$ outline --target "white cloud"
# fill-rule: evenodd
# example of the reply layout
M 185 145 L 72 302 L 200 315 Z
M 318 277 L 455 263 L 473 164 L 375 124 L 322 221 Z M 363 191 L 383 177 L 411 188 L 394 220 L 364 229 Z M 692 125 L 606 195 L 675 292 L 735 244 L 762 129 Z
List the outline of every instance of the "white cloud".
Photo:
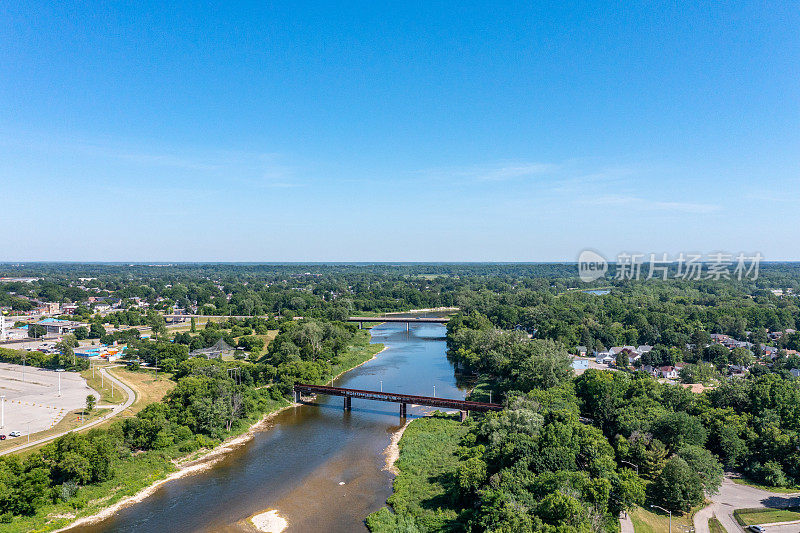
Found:
M 618 195 L 606 195 L 597 197 L 580 200 L 579 203 L 586 205 L 590 205 L 614 207 L 622 207 L 642 211 L 654 210 L 661 211 L 668 211 L 699 214 L 706 214 L 716 212 L 722 208 L 718 205 L 714 204 L 674 201 L 653 200 L 634 196 Z

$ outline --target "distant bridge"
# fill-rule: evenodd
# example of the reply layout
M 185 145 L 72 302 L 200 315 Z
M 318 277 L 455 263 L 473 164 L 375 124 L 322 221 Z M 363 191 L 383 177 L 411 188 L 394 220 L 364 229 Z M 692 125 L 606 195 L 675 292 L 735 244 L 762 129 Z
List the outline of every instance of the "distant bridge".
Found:
M 365 390 L 305 384 L 294 384 L 294 392 L 299 396 L 303 394 L 322 394 L 344 397 L 343 407 L 346 411 L 351 409 L 351 399 L 355 398 L 378 401 L 400 403 L 400 417 L 407 417 L 407 404 L 457 409 L 462 411 L 462 420 L 469 411 L 475 411 L 482 412 L 503 410 L 503 406 L 498 404 L 432 397 L 411 395 Z
M 436 317 L 398 317 L 400 316 L 380 317 L 354 316 L 347 318 L 347 322 L 355 322 L 359 323 L 359 328 L 363 327 L 363 323 L 405 323 L 407 331 L 410 324 L 421 324 L 426 323 L 445 324 L 450 320 L 450 316 Z M 217 318 L 221 319 L 232 318 L 241 319 L 252 318 L 252 316 L 240 315 L 200 315 L 178 314 L 165 314 L 163 318 L 172 320 L 181 319 L 185 320 L 192 318 Z M 263 318 L 268 318 L 268 315 L 262 315 Z

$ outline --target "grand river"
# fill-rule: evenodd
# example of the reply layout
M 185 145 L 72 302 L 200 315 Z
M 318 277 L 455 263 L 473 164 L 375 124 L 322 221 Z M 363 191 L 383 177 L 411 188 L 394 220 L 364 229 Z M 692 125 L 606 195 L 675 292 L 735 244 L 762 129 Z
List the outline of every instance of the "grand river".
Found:
M 85 532 L 160 532 L 253 531 L 247 519 L 254 514 L 275 508 L 288 522 L 287 532 L 342 532 L 365 531 L 364 517 L 383 506 L 391 491 L 392 475 L 385 470 L 384 450 L 401 424 L 398 404 L 352 399 L 352 411 L 344 412 L 341 398 L 320 396 L 315 404 L 290 408 L 274 417 L 269 427 L 206 471 L 167 483 L 142 502 L 123 509 L 108 520 L 71 530 Z M 463 398 L 466 391 L 457 384 L 452 365 L 447 360 L 443 326 L 436 324 L 412 325 L 408 333 L 403 323 L 377 325 L 372 330 L 373 342 L 384 343 L 387 348 L 374 359 L 338 378 L 334 386 L 388 391 L 419 395 L 432 395 L 434 386 L 438 397 Z M 409 417 L 423 415 L 426 408 L 409 408 Z

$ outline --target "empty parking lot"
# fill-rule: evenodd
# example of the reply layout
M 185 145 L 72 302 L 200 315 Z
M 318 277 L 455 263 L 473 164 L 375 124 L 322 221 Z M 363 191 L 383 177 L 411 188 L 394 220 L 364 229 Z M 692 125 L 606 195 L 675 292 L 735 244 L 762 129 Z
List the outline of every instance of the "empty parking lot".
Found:
M 58 422 L 67 413 L 85 406 L 87 395 L 92 394 L 99 397 L 96 391 L 88 387 L 84 379 L 74 372 L 61 372 L 61 397 L 58 393 L 59 374 L 55 371 L 5 363 L 0 363 L 0 395 L 5 395 L 4 412 L 4 427 L 0 428 L 0 434 L 8 435 L 11 431 L 18 431 L 23 435 L 48 429 Z

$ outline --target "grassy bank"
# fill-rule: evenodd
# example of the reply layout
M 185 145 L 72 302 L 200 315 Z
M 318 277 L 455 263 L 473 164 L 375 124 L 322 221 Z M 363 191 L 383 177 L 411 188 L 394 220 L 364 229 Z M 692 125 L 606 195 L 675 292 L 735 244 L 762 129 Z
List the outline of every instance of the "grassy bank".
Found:
M 368 330 L 359 330 L 358 335 L 364 337 L 364 343 L 348 347 L 347 351 L 339 356 L 336 363 L 331 365 L 331 372 L 332 376 L 336 377 L 372 359 L 385 348 L 382 343 L 369 344 L 370 334 Z
M 100 369 L 107 365 L 98 365 L 94 370 L 90 369 L 81 371 L 80 374 L 86 381 L 88 386 L 97 391 L 99 395 L 98 399 L 99 403 L 108 404 L 120 404 L 125 402 L 127 398 L 125 391 L 121 389 L 118 385 L 114 386 L 113 395 L 112 394 L 111 381 L 104 378 L 101 374 Z
M 634 525 L 634 529 L 636 533 L 668 533 L 670 520 L 668 514 L 661 512 L 655 512 L 641 507 L 637 507 L 629 513 Z M 673 513 L 672 518 L 672 531 L 689 531 L 693 526 L 693 515 L 699 508 L 684 515 Z
M 734 511 L 734 517 L 741 526 L 769 524 L 780 522 L 787 522 L 800 520 L 800 509 L 796 508 L 786 509 L 757 508 L 753 509 L 738 509 Z
M 450 499 L 448 487 L 456 471 L 459 461 L 455 454 L 458 445 L 468 429 L 455 418 L 445 414 L 413 420 L 407 427 L 399 443 L 400 457 L 395 465 L 400 472 L 394 480 L 394 492 L 388 500 L 389 505 L 370 515 L 365 522 L 371 531 L 381 533 L 400 531 L 455 531 L 461 529 L 457 521 L 459 506 Z
M 723 525 L 715 518 L 709 518 L 708 525 L 710 533 L 727 533 Z

